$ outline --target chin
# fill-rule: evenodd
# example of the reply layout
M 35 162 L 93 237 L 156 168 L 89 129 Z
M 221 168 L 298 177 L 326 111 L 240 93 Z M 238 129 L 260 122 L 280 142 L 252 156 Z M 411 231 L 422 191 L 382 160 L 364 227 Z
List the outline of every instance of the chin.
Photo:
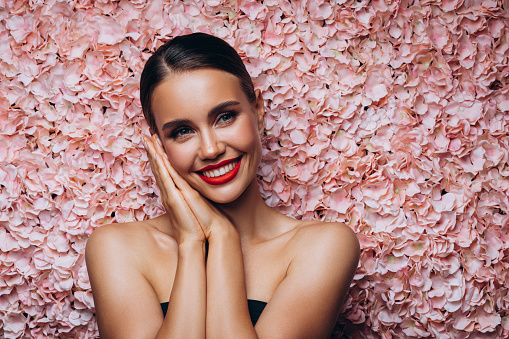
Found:
M 217 204 L 227 204 L 232 203 L 238 200 L 244 193 L 247 189 L 247 187 L 243 190 L 239 192 L 232 192 L 235 191 L 224 186 L 224 191 L 220 189 L 215 191 L 216 192 L 204 192 L 201 194 L 211 201 Z
M 252 183 L 257 180 L 255 175 L 250 182 L 242 184 L 233 182 L 230 184 L 222 186 L 211 186 L 205 188 L 205 190 L 203 186 L 194 188 L 199 192 L 206 198 L 211 201 L 217 204 L 228 204 L 233 203 L 242 197 L 250 188 Z
M 216 199 L 218 198 L 210 199 L 209 200 L 216 204 L 220 205 L 224 205 L 232 203 L 237 200 L 238 197 L 237 197 L 233 199 Z

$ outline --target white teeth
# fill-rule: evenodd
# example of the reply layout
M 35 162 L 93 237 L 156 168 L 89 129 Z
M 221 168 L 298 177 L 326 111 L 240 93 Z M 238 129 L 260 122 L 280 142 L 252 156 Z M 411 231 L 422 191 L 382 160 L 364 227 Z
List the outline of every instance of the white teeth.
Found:
M 224 175 L 234 169 L 238 162 L 239 161 L 235 161 L 218 169 L 211 170 L 202 172 L 205 177 L 212 178 Z

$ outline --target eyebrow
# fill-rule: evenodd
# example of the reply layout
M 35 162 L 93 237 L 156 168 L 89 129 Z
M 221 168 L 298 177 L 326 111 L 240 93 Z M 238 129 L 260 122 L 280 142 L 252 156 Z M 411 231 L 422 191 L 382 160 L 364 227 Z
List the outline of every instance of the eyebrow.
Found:
M 227 101 L 219 104 L 214 107 L 208 112 L 207 116 L 209 119 L 217 114 L 222 112 L 231 106 L 240 105 L 240 102 L 233 100 L 229 101 Z M 168 129 L 171 129 L 177 126 L 189 124 L 192 122 L 188 119 L 176 119 L 166 123 L 163 125 L 161 130 L 164 131 Z

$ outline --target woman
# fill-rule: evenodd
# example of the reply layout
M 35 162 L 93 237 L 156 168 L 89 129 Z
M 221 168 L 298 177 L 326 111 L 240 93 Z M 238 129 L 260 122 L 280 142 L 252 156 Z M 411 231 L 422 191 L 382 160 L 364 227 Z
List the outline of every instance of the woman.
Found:
M 93 292 L 99 329 L 102 338 L 325 338 L 330 335 L 356 269 L 359 256 L 359 244 L 353 231 L 344 224 L 294 220 L 279 213 L 265 204 L 258 190 L 256 174 L 260 162 L 262 150 L 259 132 L 263 125 L 264 104 L 259 91 L 255 91 L 250 77 L 236 51 L 222 40 L 203 33 L 198 33 L 175 38 L 159 48 L 147 62 L 141 77 L 140 94 L 144 114 L 151 129 L 152 138 L 145 138 L 146 147 L 166 213 L 157 218 L 140 222 L 108 225 L 94 231 L 87 244 L 86 260 Z

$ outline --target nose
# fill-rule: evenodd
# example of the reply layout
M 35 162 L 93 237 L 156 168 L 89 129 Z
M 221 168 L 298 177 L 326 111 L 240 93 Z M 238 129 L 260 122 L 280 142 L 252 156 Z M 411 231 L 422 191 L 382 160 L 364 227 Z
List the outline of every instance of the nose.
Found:
M 215 159 L 220 155 L 225 152 L 225 146 L 223 142 L 217 136 L 214 131 L 207 131 L 201 134 L 201 143 L 199 152 L 199 156 L 203 159 Z

